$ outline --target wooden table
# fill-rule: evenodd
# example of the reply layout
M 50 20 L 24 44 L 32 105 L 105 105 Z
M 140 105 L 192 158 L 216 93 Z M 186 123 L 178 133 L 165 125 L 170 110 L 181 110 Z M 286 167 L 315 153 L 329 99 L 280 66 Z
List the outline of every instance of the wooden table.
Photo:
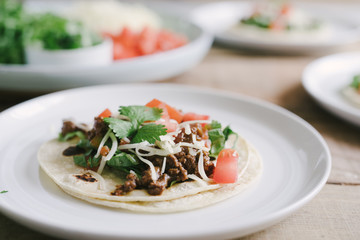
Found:
M 301 85 L 301 74 L 306 65 L 321 55 L 313 56 L 294 56 L 266 55 L 258 53 L 252 53 L 215 46 L 211 50 L 203 62 L 196 67 L 178 77 L 162 81 L 166 83 L 174 83 L 201 86 L 225 90 L 258 98 L 274 103 L 283 107 L 298 115 L 307 121 L 320 132 L 329 146 L 333 160 L 332 172 L 327 183 L 323 189 L 313 200 L 290 217 L 267 229 L 242 239 L 354 239 L 360 239 L 360 128 L 349 124 L 330 114 L 317 105 L 309 96 Z M 54 239 L 22 226 L 0 214 L 0 239 Z M 27 94 L 13 93 L 1 91 L 0 96 L 0 111 L 32 97 Z M 356 44 L 337 51 L 345 51 L 360 50 L 360 44 Z

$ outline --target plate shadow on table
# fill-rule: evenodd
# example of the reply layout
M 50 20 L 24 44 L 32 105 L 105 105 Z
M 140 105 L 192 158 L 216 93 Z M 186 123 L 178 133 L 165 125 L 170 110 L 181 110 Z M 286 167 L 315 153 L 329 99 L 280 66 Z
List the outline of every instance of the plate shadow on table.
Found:
M 295 56 L 299 57 L 300 56 L 313 56 L 318 57 L 330 54 L 333 52 L 337 52 L 338 49 L 331 51 L 327 51 L 325 50 L 312 52 L 290 51 L 281 51 L 266 49 L 260 49 L 250 48 L 238 46 L 234 46 L 227 44 L 219 42 L 213 42 L 213 47 L 217 48 L 221 48 L 227 50 L 232 53 L 245 56 L 255 56 L 268 57 Z
M 54 238 L 32 230 L 17 223 L 12 220 L 1 214 L 0 215 L 0 221 L 2 225 L 0 227 L 0 239 L 6 239 L 27 240 L 32 239 L 43 240 L 61 240 L 58 238 Z

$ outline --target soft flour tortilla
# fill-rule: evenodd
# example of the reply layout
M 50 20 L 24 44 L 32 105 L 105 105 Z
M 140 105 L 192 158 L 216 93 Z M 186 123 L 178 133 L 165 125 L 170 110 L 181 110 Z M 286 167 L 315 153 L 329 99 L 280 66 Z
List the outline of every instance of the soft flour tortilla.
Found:
M 87 171 L 80 167 L 75 165 L 72 157 L 66 157 L 62 155 L 62 151 L 72 144 L 55 140 L 50 141 L 41 146 L 38 153 L 38 159 L 42 168 L 55 182 L 62 189 L 69 194 L 89 202 L 106 206 L 126 209 L 134 211 L 149 212 L 168 212 L 183 211 L 198 208 L 218 202 L 237 194 L 247 187 L 261 175 L 262 169 L 262 163 L 261 158 L 255 149 L 251 146 L 243 139 L 239 138 L 236 143 L 238 154 L 239 152 L 239 171 L 242 175 L 236 184 L 213 184 L 203 185 L 196 181 L 190 181 L 176 184 L 164 191 L 162 195 L 158 196 L 151 196 L 144 190 L 135 190 L 124 196 L 113 196 L 109 193 L 114 190 L 117 184 L 122 184 L 122 179 L 108 171 L 104 171 L 101 175 L 104 179 L 105 190 L 100 188 L 100 181 L 91 183 L 79 180 L 73 175 L 82 174 Z M 242 173 L 242 170 L 248 162 L 247 170 Z M 233 137 L 230 141 L 234 141 Z

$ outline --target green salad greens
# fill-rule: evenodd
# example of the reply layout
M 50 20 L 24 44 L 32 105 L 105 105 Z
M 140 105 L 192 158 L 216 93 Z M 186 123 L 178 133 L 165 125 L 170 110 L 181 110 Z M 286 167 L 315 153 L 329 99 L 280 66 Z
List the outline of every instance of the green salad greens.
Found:
M 23 10 L 22 6 L 20 2 L 16 0 L 0 0 L 0 59 L 0 63 L 11 64 L 21 64 L 25 63 L 24 52 L 24 47 L 23 42 L 24 34 L 23 30 L 24 26 L 23 15 Z
M 25 47 L 30 46 L 48 50 L 73 49 L 92 46 L 99 44 L 102 40 L 101 36 L 87 29 L 81 22 L 73 20 L 51 13 L 27 13 L 23 8 L 22 1 L 18 0 L 0 0 L 0 64 L 25 64 Z
M 101 37 L 85 28 L 81 22 L 70 20 L 52 13 L 42 13 L 40 14 L 35 14 L 30 16 L 29 22 L 26 27 L 27 37 L 27 44 L 40 46 L 42 48 L 47 50 L 74 49 L 84 47 L 92 46 L 101 43 Z

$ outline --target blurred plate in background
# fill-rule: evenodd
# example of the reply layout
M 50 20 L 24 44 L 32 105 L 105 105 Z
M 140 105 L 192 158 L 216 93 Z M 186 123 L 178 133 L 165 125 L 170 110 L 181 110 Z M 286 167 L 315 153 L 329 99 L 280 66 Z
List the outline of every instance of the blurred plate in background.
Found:
M 351 83 L 354 76 L 360 73 L 360 52 L 353 52 L 351 53 L 344 53 L 327 56 L 314 61 L 308 65 L 304 71 L 302 83 L 307 92 L 323 107 L 332 113 L 356 125 L 360 126 L 360 105 L 357 106 L 347 99 L 345 97 L 341 92 Z
M 322 3 L 311 3 L 293 4 L 295 9 L 297 9 L 324 22 L 330 29 L 326 36 L 316 41 L 310 36 L 303 36 L 303 40 L 297 41 L 279 39 L 275 40 L 265 36 L 249 38 L 243 34 L 239 30 L 238 34 L 234 34 L 234 32 L 229 30 L 242 19 L 248 16 L 253 12 L 254 6 L 254 2 L 243 1 L 239 2 L 221 2 L 202 5 L 193 10 L 191 14 L 191 19 L 209 32 L 214 34 L 217 42 L 231 46 L 254 50 L 268 51 L 286 53 L 311 53 L 319 51 L 330 50 L 334 48 L 346 45 L 360 40 L 360 19 L 357 13 L 351 6 Z
M 171 16 L 158 13 L 164 22 L 164 28 L 183 35 L 187 37 L 188 41 L 186 45 L 175 49 L 150 55 L 121 60 L 117 60 L 108 65 L 92 67 L 58 66 L 12 65 L 0 64 L 0 89 L 34 92 L 51 91 L 82 86 L 111 83 L 134 82 L 142 82 L 160 80 L 176 76 L 190 69 L 200 62 L 207 53 L 212 43 L 213 38 L 210 34 L 206 33 L 199 27 L 187 20 L 178 16 Z M 36 2 L 40 9 L 47 9 L 46 4 L 51 7 L 52 3 L 46 2 Z M 57 7 L 61 8 L 61 4 L 57 3 Z M 30 6 L 34 7 L 34 4 Z

